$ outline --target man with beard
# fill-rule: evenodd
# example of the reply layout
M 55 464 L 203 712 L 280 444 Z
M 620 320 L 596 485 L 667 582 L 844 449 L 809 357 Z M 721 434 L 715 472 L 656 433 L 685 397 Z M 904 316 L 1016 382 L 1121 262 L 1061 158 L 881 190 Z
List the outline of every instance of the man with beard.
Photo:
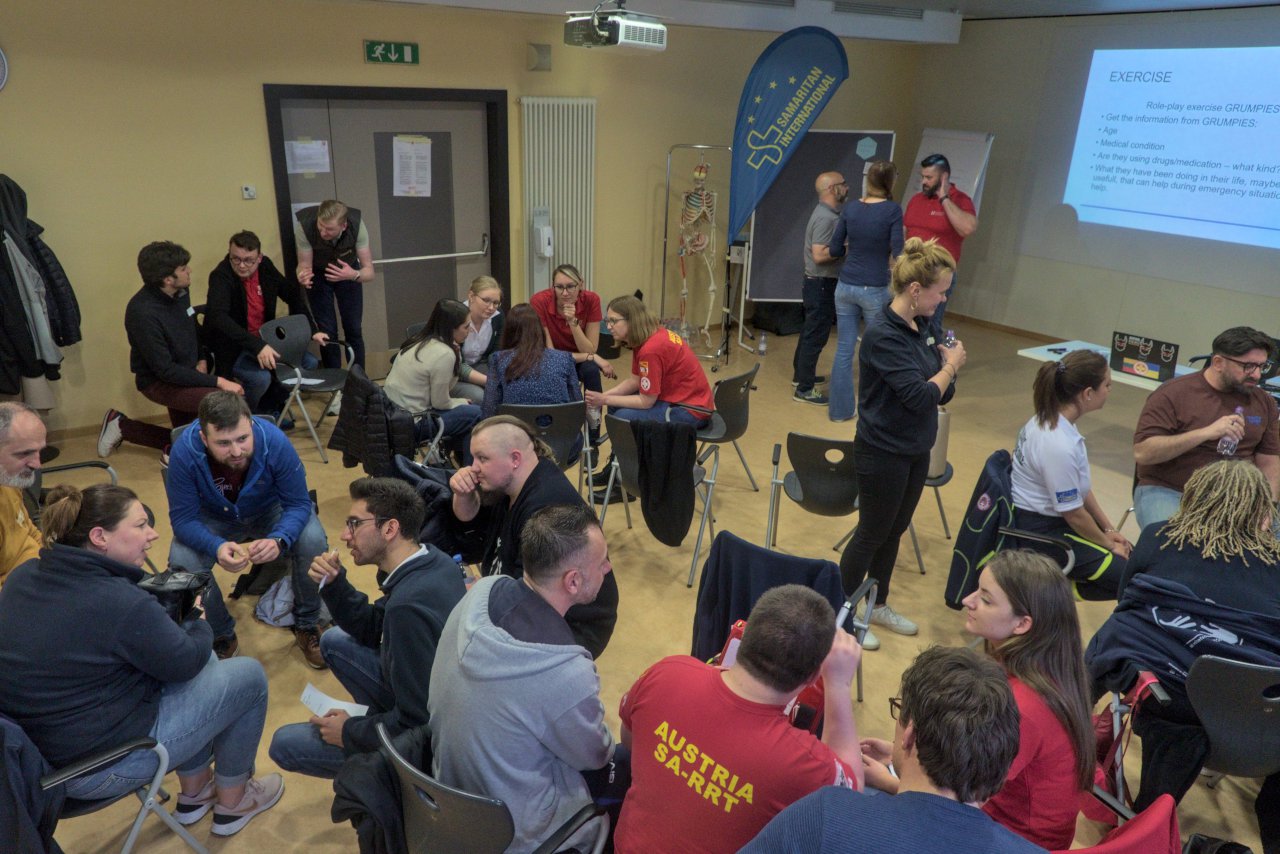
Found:
M 824 379 L 816 375 L 817 361 L 835 323 L 835 291 L 842 261 L 832 256 L 828 247 L 839 218 L 839 209 L 848 196 L 848 185 L 839 172 L 826 172 L 819 175 L 814 184 L 819 200 L 807 223 L 804 240 L 804 275 L 802 295 L 804 311 L 804 324 L 793 360 L 794 399 L 825 406 L 829 400 L 813 387 Z
M 40 454 L 46 443 L 46 428 L 36 410 L 20 402 L 0 402 L 0 585 L 9 571 L 23 562 L 37 557 L 42 544 L 42 538 L 24 503 L 22 491 L 32 486 L 41 464 Z
M 484 556 L 481 562 L 481 575 L 503 574 L 517 578 L 522 576 L 521 535 L 527 520 L 541 508 L 557 505 L 587 505 L 550 455 L 550 450 L 522 421 L 512 416 L 498 415 L 477 423 L 471 433 L 472 466 L 460 468 L 450 481 L 453 514 L 462 523 L 472 522 L 483 510 L 488 518 L 481 520 L 486 532 Z M 573 605 L 564 616 L 576 641 L 598 659 L 609 641 L 617 619 L 618 589 L 612 572 L 605 577 L 597 598 Z
M 934 153 L 924 158 L 920 164 L 921 191 L 909 199 L 904 212 L 904 229 L 906 238 L 918 237 L 924 240 L 935 239 L 950 252 L 956 263 L 960 261 L 963 242 L 977 230 L 978 224 L 975 206 L 971 198 L 952 183 L 950 164 L 945 155 Z M 940 333 L 947 302 L 942 302 L 929 325 Z M 948 299 L 954 291 L 956 280 L 953 276 L 951 288 L 947 291 Z
M 1178 508 L 1184 483 L 1196 469 L 1220 459 L 1231 458 L 1251 461 L 1267 476 L 1274 498 L 1280 485 L 1280 438 L 1277 434 L 1277 404 L 1260 386 L 1261 378 L 1269 372 L 1274 354 L 1272 338 L 1256 329 L 1241 326 L 1226 330 L 1214 339 L 1209 364 L 1200 372 L 1165 382 L 1148 398 L 1141 412 L 1134 438 L 1137 484 L 1134 493 L 1134 509 L 1140 528 L 1169 519 Z M 1223 453 L 1218 444 L 1224 437 L 1237 442 L 1233 452 Z
M 268 419 L 253 417 L 243 396 L 229 391 L 215 391 L 199 403 L 199 418 L 174 441 L 166 484 L 173 536 L 168 563 L 193 571 L 208 571 L 215 563 L 234 574 L 289 554 L 292 570 L 294 636 L 309 666 L 326 669 L 319 647 L 320 596 L 316 582 L 307 575 L 313 559 L 327 550 L 327 541 L 309 495 L 303 464 L 285 434 Z M 234 625 L 215 579 L 209 586 L 203 600 L 207 619 L 214 632 L 214 650 L 221 659 L 234 655 L 238 646 Z
M 289 724 L 275 731 L 269 754 L 284 770 L 333 779 L 348 756 L 379 750 L 376 726 L 382 722 L 391 736 L 428 722 L 428 691 L 437 644 L 449 614 L 466 591 L 458 565 L 439 549 L 416 541 L 426 511 L 421 498 L 405 481 L 385 477 L 356 479 L 348 486 L 352 502 L 341 538 L 348 546 L 355 565 L 374 566 L 386 576 L 379 586 L 383 595 L 373 603 L 351 584 L 336 552 L 316 556 L 310 567 L 310 577 L 322 585 L 321 592 L 336 624 L 321 636 L 320 649 L 325 662 L 357 703 L 370 707 L 367 714 L 355 717 L 336 709 L 310 719 L 309 723 Z

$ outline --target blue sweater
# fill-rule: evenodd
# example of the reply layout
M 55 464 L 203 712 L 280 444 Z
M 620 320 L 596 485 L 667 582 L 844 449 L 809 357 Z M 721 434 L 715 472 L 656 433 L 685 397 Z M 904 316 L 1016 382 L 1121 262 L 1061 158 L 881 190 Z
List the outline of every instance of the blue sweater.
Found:
M 39 560 L 31 560 L 11 572 L 0 592 L 0 711 L 19 724 L 53 767 L 63 766 L 92 753 L 149 733 L 156 721 L 162 683 L 187 681 L 197 675 L 209 661 L 214 636 L 204 619 L 175 624 L 152 595 L 137 586 L 143 571 L 88 550 L 56 544 L 42 549 Z
M 200 436 L 200 421 L 196 419 L 172 446 L 166 487 L 170 508 L 170 519 L 175 538 L 201 554 L 214 554 L 224 540 L 210 532 L 200 519 L 202 513 L 229 521 L 255 518 L 279 505 L 284 509 L 276 528 L 264 535 L 270 539 L 284 538 L 287 548 L 295 542 L 310 518 L 312 510 L 303 464 L 286 436 L 270 420 L 254 417 L 253 422 L 254 451 L 243 485 L 234 504 L 226 501 L 214 483 L 205 447 Z
M 902 252 L 904 241 L 902 208 L 891 201 L 866 204 L 859 200 L 849 200 L 843 208 L 828 248 L 833 257 L 846 256 L 846 239 L 848 252 L 838 278 L 841 283 L 872 287 L 886 287 L 889 282 L 889 260 Z
M 488 377 L 482 408 L 482 418 L 494 416 L 503 403 L 519 405 L 541 405 L 558 404 L 581 400 L 580 386 L 572 356 L 568 351 L 544 350 L 539 366 L 534 371 L 516 379 L 508 379 L 507 372 L 516 351 L 504 350 L 494 353 L 490 359 Z

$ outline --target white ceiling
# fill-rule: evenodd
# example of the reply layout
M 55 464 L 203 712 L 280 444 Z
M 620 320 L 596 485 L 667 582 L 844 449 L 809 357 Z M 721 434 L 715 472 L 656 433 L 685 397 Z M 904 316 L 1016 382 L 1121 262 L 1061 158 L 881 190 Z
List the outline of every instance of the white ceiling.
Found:
M 626 0 L 627 10 L 662 16 L 667 24 L 781 32 L 803 25 L 819 25 L 842 37 L 922 42 L 957 43 L 963 20 L 1093 15 L 1277 6 L 1275 0 L 1083 0 L 866 0 L 658 0 Z M 372 2 L 398 2 L 562 16 L 567 10 L 592 9 L 596 0 L 368 0 Z

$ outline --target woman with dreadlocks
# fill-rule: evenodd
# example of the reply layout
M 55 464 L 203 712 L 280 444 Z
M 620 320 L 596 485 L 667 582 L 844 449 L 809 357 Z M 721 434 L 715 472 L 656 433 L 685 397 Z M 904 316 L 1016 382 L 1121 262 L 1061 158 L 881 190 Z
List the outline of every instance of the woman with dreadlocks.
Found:
M 1147 525 L 1133 551 L 1121 587 L 1119 607 L 1090 643 L 1085 657 L 1092 677 L 1104 687 L 1118 687 L 1115 675 L 1128 660 L 1154 671 L 1171 699 L 1167 706 L 1145 702 L 1134 717 L 1134 731 L 1143 739 L 1142 782 L 1134 808 L 1142 810 L 1165 792 L 1179 800 L 1194 782 L 1208 753 L 1208 739 L 1185 693 L 1185 675 L 1196 656 L 1209 654 L 1237 660 L 1245 650 L 1255 662 L 1280 656 L 1280 540 L 1272 533 L 1274 506 L 1270 486 L 1261 471 L 1249 461 L 1219 461 L 1197 470 L 1186 482 L 1179 510 L 1167 521 Z M 1264 851 L 1280 853 L 1280 773 L 1266 778 L 1255 803 Z

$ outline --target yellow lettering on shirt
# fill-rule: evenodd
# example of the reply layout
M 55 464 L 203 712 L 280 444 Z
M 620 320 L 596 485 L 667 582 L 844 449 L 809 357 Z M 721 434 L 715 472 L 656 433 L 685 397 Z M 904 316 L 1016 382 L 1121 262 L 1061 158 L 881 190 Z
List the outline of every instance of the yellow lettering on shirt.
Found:
M 702 751 L 697 745 L 681 734 L 666 721 L 662 721 L 653 731 L 659 740 L 654 749 L 653 757 L 660 765 L 686 781 L 687 789 L 699 795 L 702 800 L 728 813 L 739 803 L 753 804 L 754 790 L 753 784 L 742 782 L 740 777 Z

